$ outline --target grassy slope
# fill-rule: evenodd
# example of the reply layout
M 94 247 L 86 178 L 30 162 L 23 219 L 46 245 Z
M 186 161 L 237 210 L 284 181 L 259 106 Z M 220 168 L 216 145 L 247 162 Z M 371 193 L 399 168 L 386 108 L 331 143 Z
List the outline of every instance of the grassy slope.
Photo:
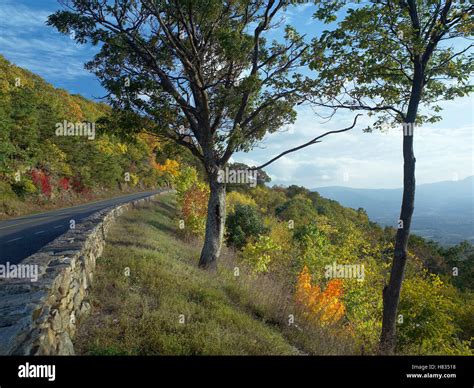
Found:
M 134 210 L 124 215 L 111 229 L 103 256 L 98 261 L 92 297 L 92 314 L 82 322 L 75 341 L 77 352 L 81 354 L 167 354 L 180 355 L 211 354 L 295 354 L 299 351 L 289 341 L 283 325 L 268 322 L 244 288 L 236 286 L 236 280 L 229 268 L 213 275 L 198 269 L 196 265 L 200 247 L 185 243 L 175 235 L 174 204 L 172 195 L 167 195 L 154 205 Z M 186 318 L 185 324 L 178 322 L 182 313 Z M 130 277 L 125 276 L 126 267 L 130 268 Z

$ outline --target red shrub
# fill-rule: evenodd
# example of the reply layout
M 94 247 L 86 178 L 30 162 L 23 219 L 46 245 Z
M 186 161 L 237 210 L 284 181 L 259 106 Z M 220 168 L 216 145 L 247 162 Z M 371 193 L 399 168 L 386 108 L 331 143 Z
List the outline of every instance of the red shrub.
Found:
M 64 190 L 68 190 L 69 188 L 70 181 L 69 178 L 65 177 L 62 177 L 58 182 L 59 187 L 63 189 Z
M 49 197 L 51 195 L 52 191 L 52 187 L 50 181 L 50 177 L 43 171 L 39 169 L 33 169 L 31 172 L 31 177 L 34 184 L 39 188 L 40 188 L 43 194 Z

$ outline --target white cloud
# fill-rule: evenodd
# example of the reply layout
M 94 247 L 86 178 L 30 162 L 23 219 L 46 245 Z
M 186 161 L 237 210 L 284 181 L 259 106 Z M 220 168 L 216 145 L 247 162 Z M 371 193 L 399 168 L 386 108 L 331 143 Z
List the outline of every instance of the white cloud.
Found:
M 3 4 L 0 8 L 0 28 L 17 28 L 22 30 L 25 32 L 36 27 L 44 26 L 45 23 L 50 13 L 46 11 L 40 11 L 31 9 L 24 5 L 19 4 L 16 2 L 11 2 L 7 0 L 2 0 Z
M 322 142 L 285 156 L 264 169 L 271 175 L 273 184 L 299 184 L 310 188 L 335 185 L 357 187 L 390 188 L 401 187 L 403 171 L 402 142 L 403 138 L 401 129 L 392 129 L 385 133 L 376 132 L 365 133 L 361 130 L 370 124 L 371 119 L 363 116 L 356 127 L 348 132 L 330 135 L 324 138 Z M 454 173 L 461 179 L 474 174 L 473 159 L 473 130 L 472 109 L 467 109 L 473 101 L 465 97 L 456 103 L 443 103 L 443 122 L 416 128 L 414 144 L 417 161 L 417 183 L 426 183 L 451 179 Z M 327 131 L 346 127 L 353 123 L 354 112 L 339 112 L 330 122 L 324 124 L 309 107 L 299 108 L 297 122 L 290 127 L 291 131 L 269 135 L 263 141 L 264 149 L 255 149 L 248 154 L 237 154 L 234 159 L 258 166 L 285 150 L 301 144 Z

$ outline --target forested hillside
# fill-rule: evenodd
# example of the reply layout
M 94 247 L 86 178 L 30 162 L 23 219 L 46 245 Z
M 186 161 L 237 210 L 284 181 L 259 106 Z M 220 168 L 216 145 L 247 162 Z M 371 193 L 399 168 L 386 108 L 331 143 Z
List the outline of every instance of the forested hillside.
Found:
M 295 303 L 299 307 L 297 324 L 327 328 L 333 337 L 352 343 L 352 351 L 375 353 L 380 331 L 382 308 L 382 290 L 389 275 L 395 228 L 383 228 L 370 221 L 363 209 L 355 210 L 343 207 L 335 201 L 323 198 L 316 192 L 297 186 L 269 188 L 262 183 L 253 189 L 239 184 L 228 187 L 226 240 L 227 246 L 234 249 L 239 265 L 245 266 L 257 282 L 270 282 L 278 290 L 286 290 L 284 298 L 280 297 L 282 311 L 288 312 L 287 303 Z M 397 353 L 408 354 L 470 354 L 472 350 L 472 321 L 473 313 L 472 274 L 473 248 L 468 243 L 446 250 L 413 234 L 410 241 L 409 259 L 402 293 L 397 327 L 399 334 Z M 184 168 L 176 179 L 178 205 L 184 227 L 181 231 L 184 238 L 203 237 L 208 191 L 192 168 Z M 284 323 L 289 317 L 279 315 L 279 320 Z
M 136 190 L 168 185 L 171 176 L 177 172 L 178 164 L 176 160 L 167 159 L 161 149 L 166 146 L 153 137 L 142 134 L 124 140 L 105 132 L 101 120 L 111 113 L 111 108 L 106 104 L 92 102 L 79 95 L 71 95 L 64 90 L 55 88 L 36 75 L 12 64 L 0 55 L 0 216 L 16 215 L 39 208 L 76 202 L 113 192 Z M 74 132 L 58 131 L 65 124 L 74 125 Z M 86 129 L 82 132 L 77 132 L 81 125 Z

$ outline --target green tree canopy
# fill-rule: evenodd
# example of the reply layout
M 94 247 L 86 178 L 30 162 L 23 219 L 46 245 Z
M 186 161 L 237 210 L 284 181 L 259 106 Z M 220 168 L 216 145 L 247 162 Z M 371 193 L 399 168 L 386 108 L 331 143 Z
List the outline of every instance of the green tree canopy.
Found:
M 268 42 L 266 34 L 275 27 L 280 13 L 288 3 L 283 0 L 184 0 L 180 1 L 158 0 L 124 0 L 110 1 L 66 0 L 67 8 L 50 16 L 49 23 L 64 33 L 73 33 L 77 42 L 101 45 L 100 51 L 87 66 L 102 82 L 115 106 L 136 112 L 154 123 L 153 132 L 166 137 L 187 148 L 202 162 L 209 178 L 210 193 L 205 242 L 200 261 L 202 267 L 213 268 L 219 255 L 224 231 L 225 213 L 225 185 L 217 183 L 217 172 L 236 151 L 248 151 L 269 132 L 274 132 L 283 125 L 293 122 L 296 116 L 293 106 L 302 100 L 302 91 L 307 87 L 307 81 L 297 69 L 308 61 L 308 47 L 301 36 L 291 27 L 287 27 L 284 42 Z

